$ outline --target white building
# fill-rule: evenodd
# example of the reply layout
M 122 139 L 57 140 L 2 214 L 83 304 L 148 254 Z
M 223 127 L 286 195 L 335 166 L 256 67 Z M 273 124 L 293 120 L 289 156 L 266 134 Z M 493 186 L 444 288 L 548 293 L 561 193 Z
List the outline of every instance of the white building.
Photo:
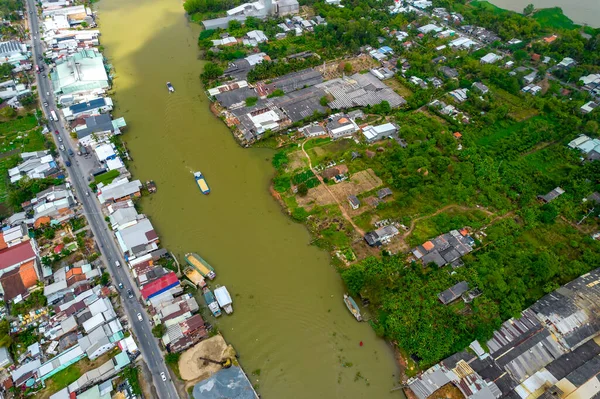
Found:
M 374 126 L 369 125 L 363 128 L 363 135 L 367 142 L 371 143 L 393 135 L 398 132 L 398 128 L 395 124 L 391 123 L 385 123 L 385 124 Z
M 494 53 L 488 53 L 488 54 L 481 58 L 480 61 L 483 64 L 492 64 L 500 60 L 502 57 Z
M 359 130 L 359 128 L 357 124 L 345 115 L 341 114 L 337 114 L 330 117 L 330 122 L 327 123 L 327 129 L 330 136 L 334 139 L 349 136 Z

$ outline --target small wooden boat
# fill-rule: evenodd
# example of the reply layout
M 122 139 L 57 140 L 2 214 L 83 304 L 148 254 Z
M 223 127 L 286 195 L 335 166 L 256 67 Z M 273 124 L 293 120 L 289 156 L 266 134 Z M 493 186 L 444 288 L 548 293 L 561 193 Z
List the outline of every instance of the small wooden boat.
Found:
M 359 322 L 362 321 L 362 317 L 360 313 L 360 310 L 353 298 L 346 294 L 344 294 L 344 301 L 348 309 L 352 314 Z

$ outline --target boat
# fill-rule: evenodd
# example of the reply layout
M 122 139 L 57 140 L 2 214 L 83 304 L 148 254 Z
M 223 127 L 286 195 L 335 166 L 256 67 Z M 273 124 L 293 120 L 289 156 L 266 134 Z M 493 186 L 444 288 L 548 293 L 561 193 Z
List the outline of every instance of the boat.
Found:
M 209 309 L 212 313 L 214 317 L 218 317 L 221 315 L 221 311 L 218 303 L 216 300 L 214 295 L 208 287 L 204 287 L 203 290 L 203 295 Z
M 202 173 L 198 171 L 194 173 L 194 175 L 195 179 L 200 190 L 205 195 L 210 193 L 210 189 Z
M 186 262 L 200 273 L 204 277 L 212 280 L 217 276 L 212 266 L 196 253 L 189 253 L 185 255 Z
M 169 93 L 171 93 L 175 92 L 173 85 L 172 86 L 171 82 L 168 82 L 166 83 Z
M 221 286 L 214 290 L 214 294 L 219 305 L 227 314 L 233 313 L 232 300 L 230 295 L 225 286 Z
M 357 320 L 358 321 L 362 321 L 362 317 L 358 306 L 352 297 L 351 297 L 346 294 L 344 294 L 344 301 L 348 309 Z
M 152 180 L 148 180 L 150 181 L 146 181 L 146 188 L 149 193 L 156 193 L 157 190 L 155 182 Z

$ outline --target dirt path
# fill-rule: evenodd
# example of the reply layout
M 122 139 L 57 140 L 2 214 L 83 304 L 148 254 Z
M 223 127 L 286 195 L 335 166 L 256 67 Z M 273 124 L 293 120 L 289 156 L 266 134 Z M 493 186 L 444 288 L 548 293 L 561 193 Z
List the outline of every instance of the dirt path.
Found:
M 365 235 L 365 232 L 361 228 L 356 225 L 352 219 L 348 214 L 342 204 L 330 189 L 328 185 L 324 182 L 322 177 L 313 169 L 312 162 L 309 155 L 304 148 L 305 143 L 311 139 L 306 139 L 302 144 L 301 149 L 305 156 L 308 160 L 309 167 L 312 172 L 319 181 L 323 185 L 334 200 L 337 204 L 341 212 L 343 217 L 352 225 L 354 229 L 361 237 Z

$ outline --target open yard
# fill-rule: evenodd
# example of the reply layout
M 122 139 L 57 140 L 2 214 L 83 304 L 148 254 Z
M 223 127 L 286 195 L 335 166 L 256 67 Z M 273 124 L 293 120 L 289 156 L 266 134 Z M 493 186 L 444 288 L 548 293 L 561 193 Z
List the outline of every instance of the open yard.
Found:
M 535 109 L 527 106 L 522 99 L 499 88 L 494 88 L 493 92 L 495 96 L 501 99 L 508 106 L 510 110 L 509 115 L 519 122 L 530 118 L 536 115 L 538 115 L 538 111 Z
M 349 180 L 343 182 L 329 187 L 329 188 L 341 203 L 346 203 L 348 195 L 358 195 L 364 192 L 370 191 L 382 185 L 382 180 L 370 169 L 356 173 L 351 176 Z M 324 185 L 321 185 L 309 190 L 307 195 L 303 197 L 297 197 L 298 204 L 304 207 L 308 207 L 313 203 L 320 206 L 332 204 L 336 202 Z
M 385 84 L 390 87 L 398 94 L 404 97 L 405 99 L 411 96 L 413 93 L 410 89 L 402 84 L 398 79 L 394 77 L 395 78 L 388 79 L 384 81 Z

